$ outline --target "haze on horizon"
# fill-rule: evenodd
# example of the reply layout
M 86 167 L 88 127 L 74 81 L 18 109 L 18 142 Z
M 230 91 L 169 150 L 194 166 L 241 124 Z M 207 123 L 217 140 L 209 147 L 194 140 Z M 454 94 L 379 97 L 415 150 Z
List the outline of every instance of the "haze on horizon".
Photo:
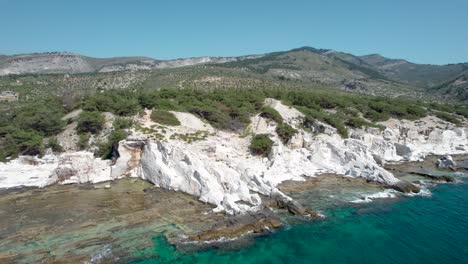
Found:
M 10 54 L 56 51 L 66 51 L 94 57 L 146 56 L 158 59 L 168 59 L 205 56 L 237 56 L 287 50 L 303 46 L 336 50 L 361 55 L 377 53 L 390 58 L 400 58 L 417 63 L 442 64 L 468 62 L 468 15 L 468 1 L 458 0 L 439 1 L 433 0 L 396 1 L 388 2 L 366 0 L 352 1 L 275 1 L 257 1 L 253 3 L 243 0 L 228 3 L 212 0 L 202 1 L 140 1 L 136 2 L 103 0 L 98 2 L 87 0 L 73 2 L 56 0 L 33 1 L 29 0 L 0 0 L 0 22 L 3 26 L 0 54 Z

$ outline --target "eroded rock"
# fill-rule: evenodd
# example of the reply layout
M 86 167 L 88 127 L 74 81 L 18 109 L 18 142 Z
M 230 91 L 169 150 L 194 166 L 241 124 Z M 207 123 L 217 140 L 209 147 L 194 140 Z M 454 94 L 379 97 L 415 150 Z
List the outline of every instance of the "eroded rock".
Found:
M 397 191 L 405 193 L 419 193 L 420 191 L 420 189 L 418 187 L 411 183 L 404 181 L 400 181 L 390 186 L 389 187 Z

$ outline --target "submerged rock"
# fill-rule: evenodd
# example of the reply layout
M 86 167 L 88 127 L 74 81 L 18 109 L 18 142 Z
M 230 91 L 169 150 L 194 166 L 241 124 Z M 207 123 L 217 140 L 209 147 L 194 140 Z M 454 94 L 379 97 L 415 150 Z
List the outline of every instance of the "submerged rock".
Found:
M 270 198 L 269 201 L 265 201 L 265 204 L 273 208 L 284 209 L 286 210 L 293 215 L 306 216 L 314 218 L 319 218 L 320 214 L 319 213 L 315 211 L 305 207 L 298 202 L 279 192 L 275 192 Z
M 227 219 L 217 223 L 211 228 L 208 230 L 197 233 L 188 237 L 188 241 L 197 241 L 220 242 L 227 240 L 244 236 L 250 234 L 259 234 L 269 232 L 282 226 L 280 219 L 268 209 L 264 209 L 254 213 L 249 213 L 236 216 L 232 216 Z
M 429 179 L 434 181 L 445 182 L 455 182 L 455 178 L 451 176 L 447 175 L 437 175 L 431 174 L 431 173 L 424 170 L 412 170 L 408 173 L 418 175 Z

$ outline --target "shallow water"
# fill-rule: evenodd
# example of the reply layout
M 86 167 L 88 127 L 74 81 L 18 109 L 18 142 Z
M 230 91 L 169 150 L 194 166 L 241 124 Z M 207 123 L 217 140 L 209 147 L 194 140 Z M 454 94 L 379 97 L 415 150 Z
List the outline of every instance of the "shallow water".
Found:
M 138 179 L 124 179 L 111 184 L 111 189 L 103 188 L 106 183 L 97 185 L 85 184 L 81 185 L 53 186 L 42 189 L 4 191 L 0 196 L 0 263 L 45 263 L 56 262 L 80 263 L 92 259 L 97 263 L 104 258 L 113 262 L 118 258 L 123 259 L 131 252 L 151 247 L 153 235 L 162 234 L 171 237 L 208 227 L 217 219 L 224 218 L 219 214 L 207 214 L 213 207 L 202 203 L 189 195 L 153 188 L 151 184 Z
M 48 263 L 52 261 L 78 263 L 92 259 L 92 263 L 185 263 L 375 263 L 467 263 L 468 227 L 468 178 L 460 178 L 457 184 L 431 185 L 433 195 L 426 197 L 415 197 L 401 196 L 391 199 L 376 199 L 371 203 L 349 203 L 371 194 L 384 191 L 380 185 L 366 183 L 362 180 L 328 176 L 310 181 L 281 186 L 283 191 L 307 207 L 319 210 L 327 216 L 325 220 L 309 221 L 279 211 L 285 226 L 274 233 L 258 237 L 254 240 L 243 240 L 196 252 L 192 244 L 178 247 L 191 252 L 178 250 L 165 240 L 177 241 L 182 233 L 189 234 L 208 228 L 225 217 L 220 214 L 207 213 L 213 208 L 185 194 L 158 189 L 143 181 L 128 179 L 115 182 L 109 190 L 103 188 L 105 184 L 93 185 L 53 186 L 48 188 L 6 192 L 0 195 L 0 263 Z M 410 181 L 423 179 L 419 175 L 401 174 L 401 178 Z
M 235 250 L 212 249 L 201 252 L 186 253 L 178 251 L 160 236 L 153 238 L 154 247 L 135 252 L 133 256 L 142 258 L 132 263 L 283 263 L 468 263 L 468 181 L 466 177 L 456 184 L 442 184 L 432 189 L 432 197 L 401 197 L 397 200 L 356 205 L 350 204 L 325 209 L 327 219 L 322 221 L 293 223 L 273 234 L 257 238 L 255 242 L 247 247 Z M 150 254 L 153 256 L 145 259 L 144 254 Z

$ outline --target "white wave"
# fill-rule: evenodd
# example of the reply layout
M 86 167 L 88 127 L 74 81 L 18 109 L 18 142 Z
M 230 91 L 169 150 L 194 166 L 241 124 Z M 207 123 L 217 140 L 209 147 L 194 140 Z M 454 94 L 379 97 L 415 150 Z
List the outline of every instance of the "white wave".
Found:
M 100 250 L 92 256 L 91 255 L 90 261 L 83 262 L 86 264 L 99 263 L 104 259 L 112 256 L 112 246 L 110 245 L 106 245 L 105 247 Z
M 396 198 L 398 192 L 392 189 L 386 189 L 383 191 L 368 195 L 365 196 L 360 199 L 357 199 L 350 202 L 354 203 L 369 203 L 375 200 L 375 199 L 379 199 Z
M 404 195 L 412 197 L 417 196 L 427 197 L 431 197 L 432 196 L 432 192 L 424 185 L 417 185 L 420 189 L 421 190 L 417 193 L 405 193 Z

